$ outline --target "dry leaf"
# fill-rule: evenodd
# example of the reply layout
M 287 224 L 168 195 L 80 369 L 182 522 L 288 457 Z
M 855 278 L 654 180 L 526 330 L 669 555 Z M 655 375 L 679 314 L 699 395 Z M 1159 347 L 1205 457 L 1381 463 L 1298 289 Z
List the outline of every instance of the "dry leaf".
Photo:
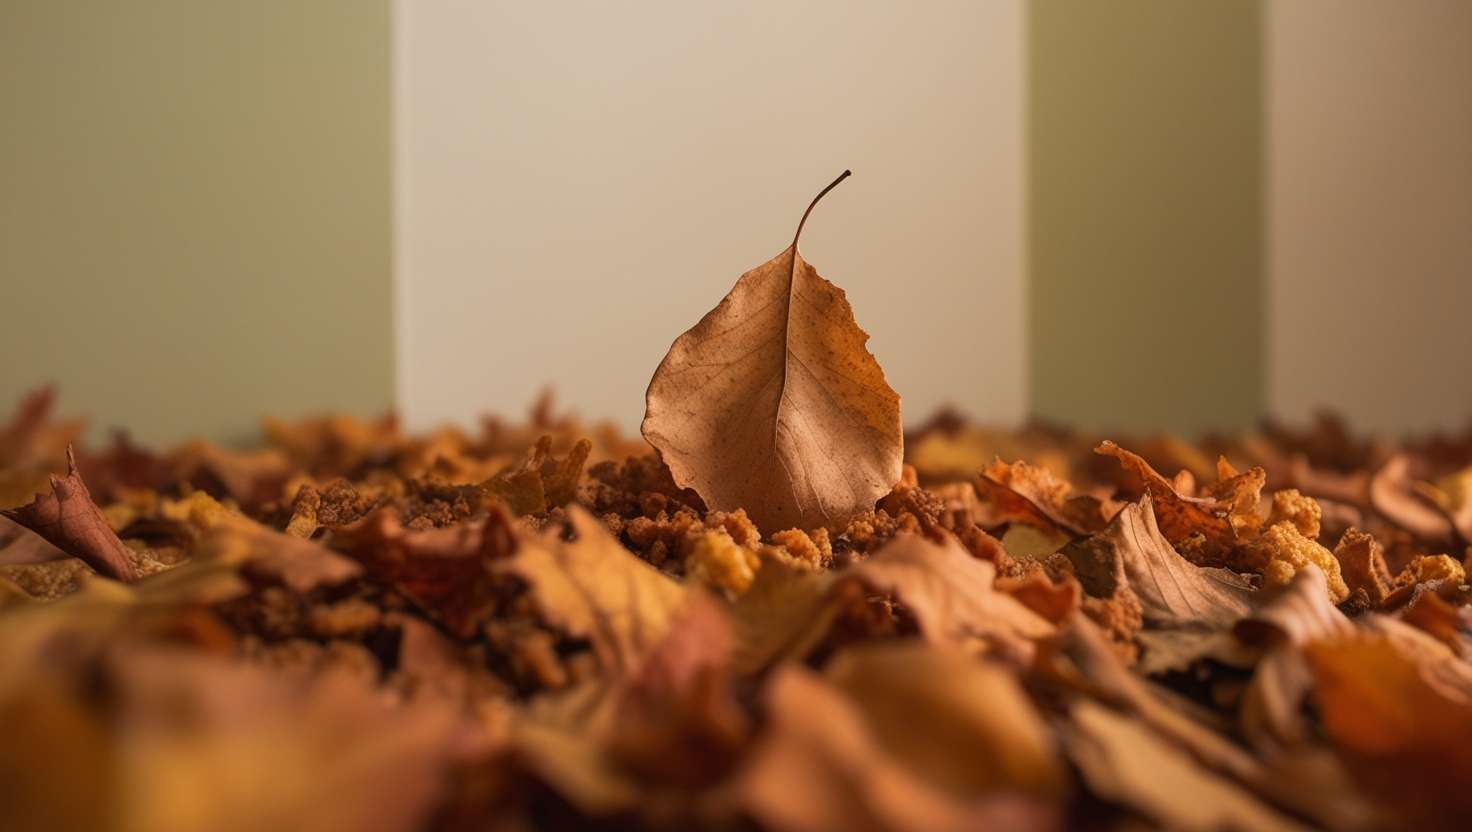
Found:
M 884 747 L 881 739 L 866 721 L 864 714 L 833 685 L 799 665 L 789 663 L 775 672 L 763 695 L 770 722 L 737 777 L 731 800 L 764 827 L 782 832 L 828 832 L 832 830 L 864 830 L 868 832 L 961 832 L 979 829 L 1047 830 L 1057 828 L 1057 819 L 1050 807 L 1000 794 L 959 796 L 925 782 Z
M 560 462 L 551 457 L 552 436 L 544 434 L 518 466 L 498 474 L 481 484 L 482 488 L 505 501 L 515 514 L 522 515 L 539 513 L 566 504 L 574 499 L 578 482 L 592 446 L 588 439 L 580 439 Z
M 1092 496 L 1075 494 L 1071 486 L 1048 469 L 1023 462 L 1007 463 L 995 458 L 978 477 L 988 485 L 1008 489 L 1023 500 L 1035 513 L 1040 514 L 1053 524 L 1075 535 L 1091 534 L 1104 528 L 1108 521 L 1107 515 L 1118 509 L 1118 505 L 1107 505 Z M 982 491 L 996 501 L 997 495 L 996 488 L 988 488 Z M 1019 519 L 1026 521 L 1027 511 L 1018 506 Z
M 134 581 L 139 577 L 132 552 L 122 543 L 92 499 L 76 465 L 74 454 L 67 448 L 68 473 L 65 477 L 50 476 L 51 494 L 39 494 L 27 505 L 1 512 L 6 517 L 26 527 L 71 556 L 79 558 L 101 574 L 123 581 Z
M 994 589 L 995 565 L 973 557 L 951 537 L 939 544 L 917 535 L 900 535 L 865 561 L 845 571 L 839 580 L 857 580 L 880 591 L 894 594 L 915 618 L 924 637 L 939 644 L 990 647 L 1019 658 L 1031 655 L 1031 640 L 1053 634 L 1053 625 L 1009 595 Z
M 1410 459 L 1404 454 L 1395 454 L 1370 478 L 1369 499 L 1374 509 L 1393 523 L 1422 539 L 1432 541 L 1450 541 L 1454 529 L 1445 514 L 1417 493 L 1410 476 Z
M 1115 586 L 1123 581 L 1139 597 L 1146 621 L 1162 628 L 1193 629 L 1218 629 L 1232 624 L 1250 609 L 1252 588 L 1231 570 L 1199 567 L 1183 558 L 1172 546 L 1158 527 L 1152 499 L 1148 497 L 1119 511 L 1105 531 L 1066 551 L 1089 594 L 1105 597 L 1113 593 Z
M 1238 711 L 1243 733 L 1256 747 L 1264 749 L 1301 743 L 1308 737 L 1308 727 L 1300 710 L 1312 686 L 1312 675 L 1301 651 L 1304 646 L 1314 641 L 1344 637 L 1354 632 L 1354 625 L 1328 600 L 1326 580 L 1320 570 L 1311 567 L 1300 571 L 1286 588 L 1275 591 L 1266 591 L 1258 609 L 1235 625 L 1234 634 L 1247 643 L 1267 646 L 1266 652 L 1257 664 Z
M 446 786 L 453 724 L 448 711 L 427 707 L 392 707 L 358 680 L 337 675 L 313 679 L 293 679 L 205 656 L 157 650 L 121 653 L 109 669 L 117 690 L 120 730 L 115 739 L 114 799 L 109 814 L 119 829 L 155 832 L 190 832 L 194 830 L 343 829 L 409 830 L 421 828 Z
M 1327 734 L 1349 761 L 1361 786 L 1389 807 L 1397 825 L 1418 829 L 1465 829 L 1472 820 L 1472 732 L 1472 704 L 1451 699 L 1424 678 L 1419 668 L 1384 638 L 1360 637 L 1310 645 L 1306 651 L 1316 680 L 1314 694 Z
M 78 439 L 85 423 L 76 419 L 53 424 L 52 413 L 55 402 L 55 389 L 49 385 L 33 390 L 23 397 L 10 421 L 0 428 L 0 469 L 15 468 L 30 465 L 49 465 Z
M 1190 832 L 1217 832 L 1221 830 L 1303 830 L 1307 828 L 1280 814 L 1237 785 L 1198 766 L 1189 755 L 1165 742 L 1141 723 L 1086 699 L 1073 705 L 1064 741 L 1069 755 L 1081 770 L 1090 790 L 1109 801 L 1127 805 L 1146 815 L 1165 828 Z
M 674 343 L 652 378 L 647 394 L 642 433 L 659 452 L 679 485 L 694 489 L 711 509 L 743 509 L 764 529 L 821 528 L 839 532 L 852 517 L 872 507 L 900 478 L 903 439 L 899 400 L 865 345 L 869 337 L 855 322 L 844 292 L 823 278 L 799 255 L 797 236 L 790 247 L 765 264 L 743 275 L 722 302 Z
M 766 668 L 779 658 L 800 658 L 806 655 L 822 637 L 836 613 L 835 605 L 831 603 L 831 592 L 834 582 L 832 573 L 818 572 L 769 560 L 758 571 L 753 585 L 737 599 L 731 609 L 735 643 L 732 666 L 742 674 L 754 674 Z
M 1160 475 L 1142 458 L 1108 440 L 1095 449 L 1097 453 L 1115 457 L 1126 470 L 1141 479 L 1147 494 L 1154 500 L 1160 528 L 1167 540 L 1182 548 L 1181 553 L 1200 565 L 1223 566 L 1238 538 L 1229 514 L 1229 509 L 1236 506 L 1236 501 L 1226 507 L 1214 499 L 1195 498 L 1178 493 L 1173 484 Z
M 854 645 L 843 650 L 827 665 L 826 676 L 859 708 L 873 734 L 891 755 L 926 780 L 958 796 L 976 796 L 998 788 L 1046 796 L 1059 794 L 1065 779 L 1049 731 L 1010 671 L 951 649 L 915 641 L 893 641 Z
M 544 617 L 572 636 L 589 639 L 602 665 L 608 670 L 629 670 L 636 666 L 646 651 L 664 636 L 676 614 L 689 599 L 686 588 L 625 549 L 594 516 L 575 506 L 568 511 L 569 521 L 578 538 L 568 543 L 551 535 L 524 542 L 515 557 L 501 563 L 498 568 L 523 578 Z
M 338 530 L 333 539 L 333 546 L 360 561 L 376 581 L 398 588 L 457 635 L 470 636 L 478 627 L 483 613 L 494 603 L 491 582 L 493 564 L 510 556 L 518 543 L 505 510 L 493 505 L 485 517 L 442 529 L 412 530 L 404 527 L 398 511 L 390 506 L 381 507 L 358 521 Z
M 1342 536 L 1333 553 L 1340 566 L 1342 576 L 1350 592 L 1363 592 L 1368 603 L 1373 607 L 1377 608 L 1383 605 L 1393 586 L 1382 548 L 1372 536 L 1351 527 Z
M 45 563 L 70 557 L 67 553 L 59 549 L 48 541 L 5 516 L 0 516 L 0 565 L 21 565 Z

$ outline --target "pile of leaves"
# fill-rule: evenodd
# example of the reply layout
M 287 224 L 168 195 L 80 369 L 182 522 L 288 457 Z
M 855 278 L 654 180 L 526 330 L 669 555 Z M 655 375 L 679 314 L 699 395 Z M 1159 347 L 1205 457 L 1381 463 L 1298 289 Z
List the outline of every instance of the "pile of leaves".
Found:
M 1330 418 L 1301 431 L 1275 425 L 1228 438 L 1100 437 L 1038 424 L 1001 432 L 944 413 L 902 436 L 899 408 L 841 293 L 800 258 L 794 241 L 677 341 L 650 386 L 643 442 L 556 413 L 547 398 L 524 421 L 408 436 L 393 421 L 340 416 L 264 424 L 265 444 L 246 451 L 200 442 L 155 452 L 120 436 L 97 450 L 78 445 L 81 425 L 54 419 L 50 390 L 31 395 L 0 430 L 0 586 L 0 828 L 21 829 L 215 830 L 620 828 L 817 830 L 1466 828 L 1472 817 L 1472 591 L 1465 580 L 1472 534 L 1472 433 L 1396 444 L 1359 440 Z

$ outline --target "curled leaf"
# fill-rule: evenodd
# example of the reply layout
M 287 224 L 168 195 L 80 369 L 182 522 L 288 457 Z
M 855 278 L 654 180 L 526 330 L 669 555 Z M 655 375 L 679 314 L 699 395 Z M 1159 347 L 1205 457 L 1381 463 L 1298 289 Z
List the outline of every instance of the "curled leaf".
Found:
M 131 551 L 122 543 L 92 499 L 77 467 L 74 455 L 69 446 L 67 451 L 68 471 L 65 477 L 50 476 L 51 494 L 39 494 L 27 505 L 1 512 L 6 517 L 28 528 L 67 554 L 80 559 L 103 575 L 122 581 L 135 581 L 138 576 Z
M 1179 548 L 1180 553 L 1195 563 L 1211 566 L 1225 565 L 1238 537 L 1238 530 L 1250 527 L 1247 512 L 1255 509 L 1256 490 L 1262 488 L 1263 474 L 1259 468 L 1217 485 L 1227 500 L 1191 497 L 1178 492 L 1174 485 L 1159 474 L 1141 457 L 1106 440 L 1095 451 L 1116 458 L 1124 468 L 1142 481 L 1145 492 L 1153 499 L 1160 529 L 1168 541 Z
M 799 255 L 796 236 L 792 245 L 766 263 L 743 275 L 721 303 L 676 340 L 654 375 L 647 392 L 642 434 L 660 453 L 678 485 L 694 489 L 712 509 L 729 510 L 743 508 L 762 529 L 825 528 L 840 532 L 849 519 L 870 507 L 900 479 L 903 441 L 899 399 L 865 345 L 869 336 L 857 325 L 843 291 L 824 279 Z
M 1117 583 L 1127 584 L 1139 598 L 1146 621 L 1163 628 L 1218 628 L 1231 625 L 1249 610 L 1252 588 L 1231 570 L 1199 567 L 1183 558 L 1165 537 L 1157 523 L 1152 499 L 1147 497 L 1122 509 L 1104 532 L 1067 551 L 1085 587 L 1092 595 L 1109 596 Z

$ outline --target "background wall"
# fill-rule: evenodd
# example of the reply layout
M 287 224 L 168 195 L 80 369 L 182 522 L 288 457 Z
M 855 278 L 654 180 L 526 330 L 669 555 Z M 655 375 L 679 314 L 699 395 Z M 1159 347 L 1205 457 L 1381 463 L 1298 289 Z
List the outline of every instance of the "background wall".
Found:
M 632 6 L 436 0 L 194 1 L 0 0 L 0 355 L 0 408 L 37 383 L 59 382 L 64 410 L 127 426 L 148 440 L 249 437 L 260 415 L 343 409 L 371 414 L 397 401 L 415 427 L 494 410 L 519 414 L 545 383 L 582 412 L 636 426 L 648 377 L 673 338 L 715 304 L 740 274 L 782 250 L 811 195 L 846 166 L 856 175 L 827 198 L 805 231 L 803 253 L 846 291 L 912 422 L 948 400 L 986 420 L 1012 423 L 1028 413 L 1091 427 L 1186 430 L 1247 425 L 1269 411 L 1297 420 L 1326 403 L 1358 425 L 1392 431 L 1464 424 L 1472 411 L 1463 365 L 1472 351 L 1472 106 L 1472 7 L 1460 0 L 1167 0 L 875 3 L 760 1 L 735 8 L 654 0 Z
M 1472 417 L 1472 388 L 1467 367 L 1472 354 L 1472 87 L 1472 4 L 1461 0 L 1296 0 L 1272 4 L 1269 21 L 1271 270 L 1271 389 L 1274 410 L 1289 418 L 1303 418 L 1323 404 L 1337 408 L 1368 429 L 1403 430 L 1466 425 Z
M 809 199 L 846 167 L 855 175 L 826 198 L 803 232 L 802 251 L 821 273 L 844 288 L 911 420 L 950 400 L 982 418 L 1011 422 L 1025 413 L 1022 285 L 1022 6 L 1020 2 L 851 3 L 846 0 L 704 4 L 660 0 L 640 3 L 401 2 L 396 5 L 399 391 L 410 424 L 419 426 L 495 408 L 519 413 L 547 383 L 574 408 L 637 428 L 649 377 L 674 339 L 716 304 L 740 275 L 784 250 Z
M 1132 430 L 1239 428 L 1255 423 L 1264 410 L 1261 144 L 1262 127 L 1260 3 L 1237 0 L 1120 0 L 1036 0 L 1031 5 L 1029 40 L 1029 347 L 1034 413 L 1063 423 Z
M 254 434 L 260 414 L 296 414 L 319 409 L 379 410 L 391 404 L 388 9 L 386 3 L 337 0 L 249 2 L 3 0 L 0 7 L 0 279 L 4 315 L 0 330 L 0 408 L 8 410 L 24 390 L 46 381 L 58 382 L 64 411 L 95 415 L 95 425 L 123 424 L 148 441 L 166 441 L 197 434 L 229 439 Z

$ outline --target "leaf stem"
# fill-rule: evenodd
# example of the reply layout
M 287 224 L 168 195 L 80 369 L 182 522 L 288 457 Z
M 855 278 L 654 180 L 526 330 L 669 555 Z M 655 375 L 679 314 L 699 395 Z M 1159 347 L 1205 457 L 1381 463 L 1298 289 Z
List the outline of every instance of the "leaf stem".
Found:
M 851 175 L 851 171 L 846 169 L 832 182 L 820 191 L 813 199 L 802 216 L 795 235 L 792 246 L 796 247 L 806 221 L 816 205 L 828 192 L 832 190 L 845 179 Z

